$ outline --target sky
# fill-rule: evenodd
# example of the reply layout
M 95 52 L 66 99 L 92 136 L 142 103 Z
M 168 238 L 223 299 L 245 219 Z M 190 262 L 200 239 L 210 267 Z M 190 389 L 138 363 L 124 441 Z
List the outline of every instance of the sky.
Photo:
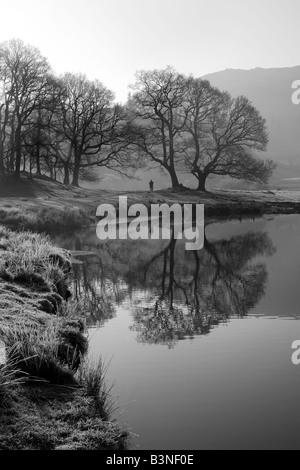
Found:
M 179 72 L 199 76 L 229 68 L 251 69 L 257 67 L 284 67 L 300 65 L 300 0 L 0 0 L 0 42 L 18 37 L 28 44 L 38 47 L 43 55 L 47 57 L 55 73 L 60 74 L 66 72 L 85 73 L 90 80 L 97 79 L 114 92 L 118 102 L 125 102 L 129 91 L 128 85 L 134 83 L 136 71 L 158 69 L 171 65 Z

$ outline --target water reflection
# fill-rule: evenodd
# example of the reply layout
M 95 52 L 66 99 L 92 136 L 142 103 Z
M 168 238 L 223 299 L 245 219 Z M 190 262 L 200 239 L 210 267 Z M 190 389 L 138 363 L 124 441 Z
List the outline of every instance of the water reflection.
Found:
M 87 314 L 87 324 L 102 326 L 106 320 L 107 321 L 115 316 L 115 301 L 118 296 L 114 285 L 109 280 L 105 278 L 101 269 L 101 264 L 97 262 L 93 262 L 90 258 L 86 258 L 84 262 L 74 264 L 73 269 L 73 298 L 79 303 L 81 310 Z
M 171 348 L 180 340 L 206 334 L 215 326 L 233 316 L 240 317 L 246 316 L 250 308 L 254 307 L 264 294 L 267 281 L 267 269 L 261 258 L 274 255 L 275 249 L 267 233 L 261 232 L 249 233 L 211 242 L 205 235 L 203 249 L 199 251 L 185 251 L 183 241 L 174 239 L 167 241 L 142 240 L 136 241 L 108 241 L 99 243 L 93 232 L 84 232 L 69 240 L 64 240 L 64 245 L 77 251 L 81 251 L 74 266 L 74 275 L 73 288 L 74 296 L 81 304 L 83 309 L 89 313 L 88 325 L 100 325 L 114 317 L 116 305 L 130 299 L 133 322 L 131 329 L 137 332 L 137 340 L 141 342 L 166 344 Z M 88 250 L 93 252 L 85 253 L 81 250 Z
M 91 312 L 90 324 L 106 322 L 104 328 L 90 329 L 89 356 L 93 361 L 101 357 L 113 357 L 108 372 L 108 381 L 117 379 L 114 392 L 120 399 L 125 411 L 115 416 L 124 424 L 128 424 L 137 435 L 132 446 L 142 449 L 267 449 L 299 449 L 298 427 L 300 418 L 299 399 L 300 380 L 299 371 L 291 362 L 291 344 L 299 338 L 300 216 L 287 215 L 250 221 L 215 223 L 207 226 L 204 248 L 198 252 L 186 252 L 181 240 L 120 242 L 99 243 L 94 227 L 79 233 L 76 245 L 74 238 L 55 241 L 65 248 L 93 253 L 80 254 L 74 267 L 74 292 L 80 299 L 86 297 L 91 304 L 85 308 Z M 194 341 L 180 339 L 194 337 Z M 227 321 L 226 328 L 220 325 Z
M 233 316 L 242 317 L 261 299 L 264 294 L 267 280 L 267 271 L 264 263 L 258 262 L 251 262 L 257 255 L 264 255 L 271 256 L 274 252 L 274 248 L 270 239 L 266 233 L 250 233 L 245 235 L 212 243 L 205 236 L 204 247 L 201 251 L 186 252 L 180 247 L 176 248 L 176 240 L 172 239 L 167 247 L 151 259 L 144 267 L 143 283 L 151 286 L 156 295 L 142 300 L 141 305 L 136 302 L 136 306 L 133 311 L 134 323 L 133 327 L 138 333 L 138 341 L 150 343 L 162 343 L 172 347 L 179 340 L 209 333 L 211 328 Z

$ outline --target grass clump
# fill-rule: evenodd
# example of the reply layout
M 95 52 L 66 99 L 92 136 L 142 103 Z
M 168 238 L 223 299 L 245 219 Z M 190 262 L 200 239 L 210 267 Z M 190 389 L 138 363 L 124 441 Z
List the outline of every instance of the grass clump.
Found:
M 112 394 L 114 383 L 109 387 L 107 387 L 106 376 L 108 365 L 104 365 L 101 359 L 97 362 L 83 362 L 78 370 L 76 374 L 78 382 L 84 387 L 87 396 L 94 399 L 96 407 L 103 420 L 108 420 L 115 410 L 115 398 Z
M 58 351 L 61 362 L 62 360 L 65 364 L 72 365 L 72 368 L 76 369 L 80 366 L 81 358 L 85 356 L 88 350 L 88 342 L 87 338 L 83 334 L 84 330 L 80 321 L 78 321 L 76 326 L 74 321 L 67 321 L 59 328 L 58 335 L 59 340 Z
M 7 334 L 5 339 L 7 344 L 13 344 L 13 353 L 15 358 L 17 358 L 20 370 L 28 375 L 28 380 L 32 382 L 39 381 L 60 385 L 76 385 L 77 382 L 74 376 L 74 372 L 71 361 L 66 365 L 60 355 L 60 340 L 57 331 L 57 325 L 53 324 L 49 324 L 45 330 L 41 332 L 38 328 L 33 328 L 26 330 L 20 330 L 16 329 Z
M 24 286 L 38 292 L 51 292 L 58 293 L 62 298 L 66 298 L 67 294 L 67 278 L 71 269 L 71 263 L 67 252 L 54 246 L 51 242 L 48 236 L 32 233 L 27 231 L 17 232 L 13 232 L 4 228 L 0 228 L 0 280 Z
M 9 391 L 11 387 L 19 385 L 25 383 L 28 379 L 27 374 L 22 372 L 19 366 L 19 360 L 14 353 L 14 349 L 11 349 L 7 354 L 7 358 L 6 362 L 0 365 L 0 402 L 5 394 L 9 394 Z

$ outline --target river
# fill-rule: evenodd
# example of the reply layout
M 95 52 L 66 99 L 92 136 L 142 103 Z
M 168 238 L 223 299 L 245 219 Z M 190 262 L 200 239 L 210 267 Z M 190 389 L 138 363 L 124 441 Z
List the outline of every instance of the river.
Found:
M 211 223 L 206 226 L 204 246 L 201 251 L 186 251 L 182 240 L 98 241 L 94 228 L 85 229 L 69 237 L 54 237 L 55 242 L 68 249 L 77 251 L 74 267 L 73 292 L 88 315 L 90 347 L 88 356 L 95 360 L 102 356 L 109 365 L 106 378 L 108 383 L 115 382 L 113 392 L 117 397 L 118 410 L 114 413 L 119 422 L 128 425 L 134 435 L 132 449 L 178 450 L 219 449 L 300 449 L 300 367 L 292 363 L 292 343 L 300 337 L 300 215 L 284 215 L 251 220 Z

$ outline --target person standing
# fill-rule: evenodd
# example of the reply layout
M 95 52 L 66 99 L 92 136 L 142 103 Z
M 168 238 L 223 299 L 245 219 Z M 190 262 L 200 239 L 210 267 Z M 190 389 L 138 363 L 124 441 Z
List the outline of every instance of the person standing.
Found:
M 153 192 L 153 190 L 154 184 L 152 180 L 151 179 L 149 183 L 150 191 Z

